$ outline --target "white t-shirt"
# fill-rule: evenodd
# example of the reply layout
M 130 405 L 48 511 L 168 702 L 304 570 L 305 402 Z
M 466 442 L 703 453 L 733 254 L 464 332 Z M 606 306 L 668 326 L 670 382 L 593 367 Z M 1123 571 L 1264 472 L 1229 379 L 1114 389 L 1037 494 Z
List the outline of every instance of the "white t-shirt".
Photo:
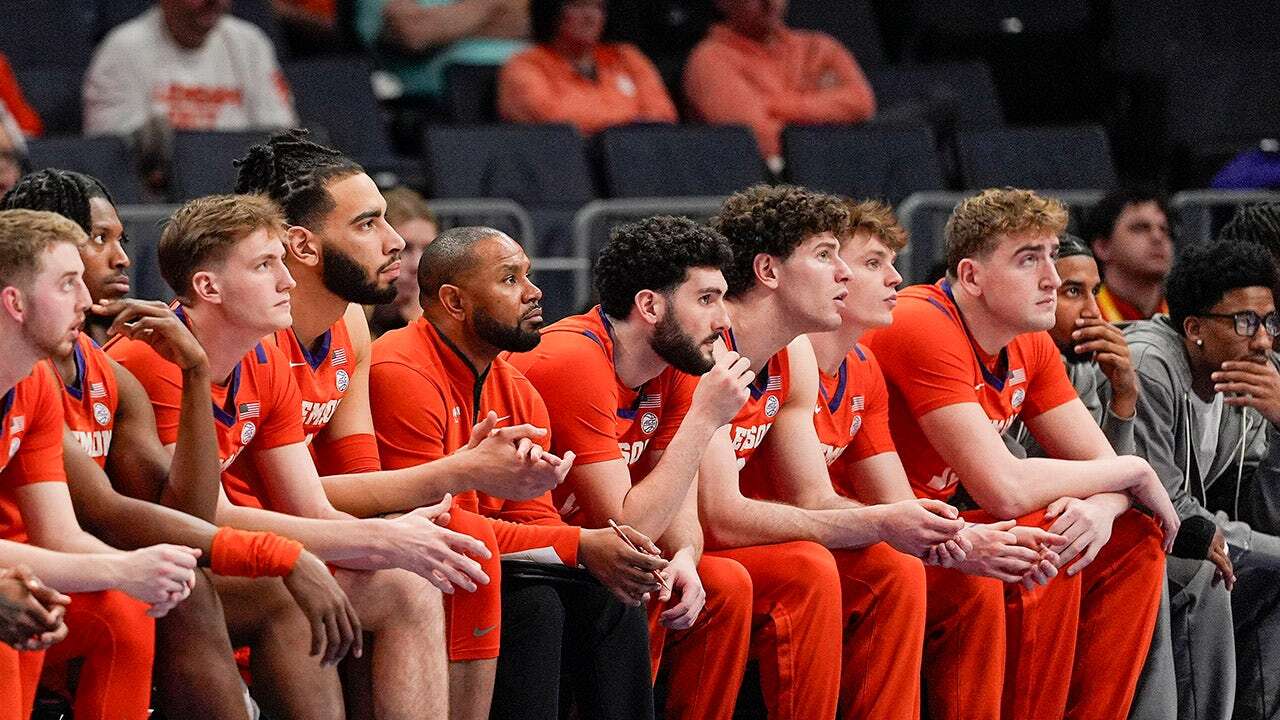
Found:
M 174 43 L 156 6 L 112 31 L 96 50 L 84 84 L 84 118 L 86 134 L 128 134 L 143 126 L 151 117 L 163 118 L 175 130 L 246 130 L 287 127 L 298 124 L 291 96 L 268 37 L 253 24 L 232 16 L 223 16 L 200 48 L 189 50 Z
M 1193 425 L 1196 432 L 1192 435 L 1193 448 L 1202 482 L 1207 482 L 1207 474 L 1212 467 L 1216 454 L 1222 415 L 1224 406 L 1222 393 L 1216 393 L 1211 401 L 1206 403 L 1199 398 L 1195 392 L 1188 392 L 1193 418 Z

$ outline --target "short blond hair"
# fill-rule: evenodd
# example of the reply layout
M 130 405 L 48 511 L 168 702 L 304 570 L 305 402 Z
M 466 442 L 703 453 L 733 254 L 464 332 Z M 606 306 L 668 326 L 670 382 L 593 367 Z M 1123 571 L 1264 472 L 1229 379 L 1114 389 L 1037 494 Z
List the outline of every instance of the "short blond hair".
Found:
M 945 245 L 948 274 L 955 275 L 960 260 L 989 254 L 996 246 L 1000 236 L 1028 232 L 1039 232 L 1056 237 L 1065 231 L 1068 220 L 1067 210 L 1063 203 L 1055 198 L 1043 197 L 1029 190 L 1007 187 L 996 189 L 987 189 L 974 196 L 962 200 L 955 208 L 945 226 Z
M 900 224 L 892 209 L 888 204 L 876 200 L 850 201 L 845 203 L 850 215 L 848 233 L 850 237 L 861 231 L 869 233 L 895 253 L 900 251 L 907 245 L 907 235 L 905 230 Z
M 385 216 L 386 221 L 394 227 L 411 220 L 418 219 L 438 225 L 437 218 L 422 195 L 408 187 L 400 186 L 384 192 L 383 195 L 387 205 Z
M 78 246 L 87 241 L 87 234 L 74 221 L 53 212 L 22 209 L 0 211 L 0 288 L 14 286 L 25 286 L 40 269 L 41 255 L 59 242 Z
M 224 260 L 234 245 L 257 230 L 264 228 L 283 235 L 285 223 L 280 207 L 265 195 L 213 195 L 192 200 L 180 208 L 164 227 L 158 246 L 158 259 L 162 276 L 178 297 L 185 297 L 191 288 L 193 278 L 196 273 Z

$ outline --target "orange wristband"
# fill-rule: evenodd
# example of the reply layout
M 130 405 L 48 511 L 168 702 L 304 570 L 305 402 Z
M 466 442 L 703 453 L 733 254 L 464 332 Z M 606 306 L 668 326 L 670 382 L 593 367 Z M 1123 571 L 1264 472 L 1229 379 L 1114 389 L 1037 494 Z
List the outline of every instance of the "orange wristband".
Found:
M 282 577 L 291 573 L 303 549 L 302 543 L 268 532 L 253 532 L 224 527 L 218 530 L 213 539 L 210 566 L 213 572 L 218 575 L 255 578 L 260 577 Z

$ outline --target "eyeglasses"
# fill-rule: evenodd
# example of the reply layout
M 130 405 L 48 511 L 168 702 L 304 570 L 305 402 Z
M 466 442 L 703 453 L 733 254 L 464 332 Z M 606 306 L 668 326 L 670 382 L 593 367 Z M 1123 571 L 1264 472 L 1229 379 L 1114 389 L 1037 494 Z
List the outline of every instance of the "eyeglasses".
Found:
M 1272 337 L 1280 336 L 1280 318 L 1276 311 L 1272 311 L 1261 317 L 1256 311 L 1249 310 L 1230 314 L 1212 313 L 1202 313 L 1201 316 L 1215 318 L 1232 320 L 1236 334 L 1250 338 L 1254 337 L 1260 326 L 1264 327 L 1267 333 Z

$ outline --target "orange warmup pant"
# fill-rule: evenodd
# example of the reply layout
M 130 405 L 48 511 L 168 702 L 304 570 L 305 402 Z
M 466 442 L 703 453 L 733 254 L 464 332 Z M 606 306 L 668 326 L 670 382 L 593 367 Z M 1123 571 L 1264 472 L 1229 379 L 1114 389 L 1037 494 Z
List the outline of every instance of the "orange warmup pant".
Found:
M 986 578 L 969 577 L 955 571 L 929 567 L 929 604 L 925 654 L 931 716 L 939 718 L 983 718 L 1011 720 L 1125 718 L 1151 641 L 1164 574 L 1164 559 L 1155 522 L 1132 509 L 1114 520 L 1111 539 L 1092 564 L 1076 576 L 1061 574 L 1047 585 L 1030 590 Z M 1019 524 L 1049 527 L 1041 511 L 1019 519 Z M 964 515 L 974 522 L 989 522 L 993 519 L 981 511 Z M 994 600 L 999 597 L 1003 612 L 996 610 Z
M 9 646 L 0 644 L 0 720 L 28 720 L 31 714 L 45 651 L 27 652 L 18 652 Z
M 148 717 L 155 643 L 155 621 L 146 615 L 149 606 L 119 591 L 101 591 L 90 593 L 72 593 L 65 619 L 68 629 L 67 639 L 47 649 L 44 670 L 44 683 L 58 689 L 66 689 L 67 662 L 83 658 L 74 700 L 74 715 L 77 720 L 144 720 Z
M 455 504 L 450 512 L 449 529 L 468 535 L 483 542 L 492 555 L 488 560 L 475 558 L 489 578 L 488 585 L 478 585 L 474 593 L 461 590 L 443 596 L 446 625 L 447 648 L 449 662 L 498 658 L 501 633 L 501 562 L 495 534 L 489 522 L 478 514 L 461 509 Z
M 656 679 L 660 667 L 668 679 L 669 692 L 664 716 L 672 720 L 687 718 L 691 720 L 731 720 L 749 653 L 752 621 L 752 580 L 745 567 L 731 559 L 704 554 L 697 567 L 706 595 L 705 605 L 694 625 L 686 630 L 670 631 L 659 622 L 660 613 L 673 604 L 650 603 L 649 612 L 651 664 Z M 664 646 L 669 651 L 664 661 Z
M 735 560 L 745 568 L 751 579 L 752 597 L 752 638 L 750 652 L 759 662 L 763 693 L 770 720 L 830 720 L 836 713 L 840 684 L 841 612 L 839 589 L 840 578 L 831 552 L 813 542 L 791 542 L 779 544 L 711 551 L 707 555 Z M 667 647 L 668 658 L 687 652 L 687 647 Z
M 840 717 L 846 720 L 917 720 L 920 716 L 920 680 L 926 616 L 926 577 L 921 560 L 896 551 L 885 543 L 864 548 L 832 551 L 840 577 L 844 629 L 840 695 Z

